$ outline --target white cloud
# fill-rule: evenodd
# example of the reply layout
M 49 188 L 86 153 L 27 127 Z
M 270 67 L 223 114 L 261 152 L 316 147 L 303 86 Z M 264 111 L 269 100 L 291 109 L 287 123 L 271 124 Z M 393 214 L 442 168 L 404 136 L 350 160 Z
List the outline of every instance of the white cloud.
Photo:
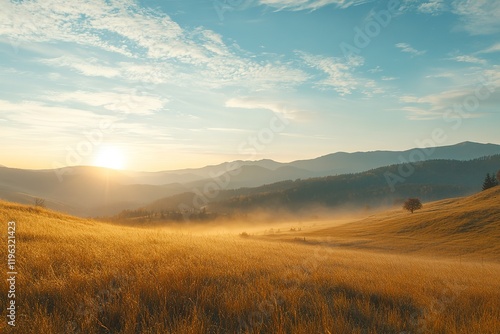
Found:
M 267 88 L 273 86 L 289 86 L 301 83 L 307 80 L 307 74 L 286 64 L 276 63 L 272 60 L 257 62 L 237 47 L 226 45 L 222 36 L 211 30 L 202 28 L 184 29 L 164 13 L 141 8 L 132 0 L 111 1 L 97 0 L 89 0 L 69 3 L 62 0 L 8 2 L 0 13 L 0 34 L 16 45 L 51 42 L 59 42 L 72 43 L 80 47 L 101 52 L 92 57 L 84 57 L 80 55 L 67 55 L 55 58 L 47 57 L 41 61 L 46 65 L 70 68 L 86 76 L 113 78 L 121 77 L 131 80 L 159 83 L 175 79 L 176 83 L 193 82 L 213 88 L 243 83 L 249 86 Z M 101 59 L 101 55 L 110 60 L 112 55 L 129 58 L 131 61 L 123 61 L 110 65 Z M 142 73 L 138 66 L 155 67 L 155 70 Z M 127 64 L 132 65 L 128 68 L 122 65 Z
M 23 43 L 44 42 L 55 41 L 70 42 L 98 47 L 113 52 L 118 52 L 124 54 L 130 54 L 127 50 L 121 46 L 113 45 L 98 37 L 97 33 L 90 30 L 88 24 L 84 21 L 77 25 L 75 23 L 85 18 L 89 21 L 103 16 L 118 8 L 99 0 L 91 0 L 75 2 L 69 2 L 58 0 L 48 0 L 46 1 L 2 2 L 2 11 L 0 11 L 0 20 L 2 24 L 0 28 L 0 34 L 10 39 L 12 47 L 16 48 Z
M 174 79 L 176 82 L 185 81 L 186 75 L 182 73 L 171 64 L 167 62 L 155 63 L 150 64 L 148 63 L 126 62 L 117 63 L 122 77 L 133 82 L 139 82 L 156 85 L 173 81 Z
M 314 55 L 306 52 L 296 51 L 297 55 L 302 58 L 306 65 L 322 72 L 327 77 L 317 81 L 315 85 L 322 89 L 332 89 L 342 96 L 352 94 L 357 91 L 369 97 L 378 94 L 384 93 L 384 90 L 374 81 L 363 77 L 356 74 L 356 69 L 364 65 L 364 58 L 360 56 L 356 56 L 350 57 L 347 62 L 344 58 L 329 57 L 320 55 Z
M 88 105 L 96 107 L 101 107 L 110 111 L 115 111 L 126 114 L 147 115 L 152 114 L 164 108 L 167 102 L 166 100 L 159 97 L 145 94 L 139 94 L 134 89 L 129 92 L 98 92 L 78 91 L 67 93 L 54 93 L 50 94 L 45 97 L 47 100 L 59 102 L 74 102 Z
M 495 112 L 497 107 L 500 102 L 500 75 L 495 68 L 477 74 L 478 79 L 475 85 L 469 85 L 465 87 L 461 87 L 419 97 L 413 95 L 401 96 L 399 99 L 404 105 L 401 110 L 408 112 L 408 118 L 414 120 L 424 120 L 444 118 L 445 114 L 447 118 L 475 118 L 482 117 L 490 112 Z
M 300 118 L 302 111 L 295 109 L 289 107 L 286 103 L 273 101 L 267 101 L 256 98 L 233 98 L 226 101 L 225 106 L 230 108 L 253 109 L 262 109 L 269 110 L 273 112 L 282 116 L 287 119 L 296 120 Z
M 246 133 L 251 132 L 251 131 L 243 129 L 235 128 L 208 128 L 206 129 L 210 131 L 221 132 L 238 133 Z
M 381 66 L 375 66 L 377 67 L 368 70 L 368 72 L 373 73 L 378 73 L 384 71 L 379 67 Z
M 216 33 L 212 31 L 199 28 L 197 30 L 202 44 L 204 48 L 213 54 L 220 56 L 230 56 L 231 54 L 230 50 L 225 44 L 221 35 Z
M 152 146 L 156 144 L 160 146 L 170 141 L 178 142 L 182 140 L 179 137 L 173 138 L 171 129 L 160 125 L 134 121 L 120 121 L 113 125 L 113 130 L 114 137 L 122 139 L 121 142 L 128 142 L 135 146 L 140 150 L 140 147 Z
M 426 78 L 442 78 L 451 79 L 456 77 L 456 73 L 450 72 L 443 72 L 439 73 L 430 75 L 427 75 Z
M 415 56 L 419 56 L 424 54 L 427 52 L 425 51 L 421 51 L 417 50 L 407 43 L 398 43 L 394 45 L 398 48 L 401 49 L 402 52 L 409 53 Z
M 304 61 L 307 65 L 321 71 L 327 75 L 327 78 L 319 81 L 318 86 L 325 88 L 332 88 L 341 95 L 350 94 L 358 88 L 360 84 L 353 74 L 353 68 L 360 66 L 363 62 L 363 59 L 361 58 L 352 62 L 353 66 L 347 63 L 343 59 L 310 54 L 305 52 L 296 52 Z
M 364 79 L 362 84 L 364 88 L 362 91 L 363 94 L 368 97 L 372 97 L 376 94 L 382 94 L 386 91 L 383 88 L 378 86 L 376 82 L 372 80 Z
M 457 15 L 459 15 L 462 22 L 457 28 L 457 29 L 466 31 L 473 35 L 492 34 L 500 32 L 500 1 L 496 0 L 454 0 L 452 3 L 452 12 Z
M 297 85 L 306 81 L 309 79 L 309 75 L 300 69 L 296 69 L 284 64 L 276 63 L 261 63 L 250 60 L 233 57 L 231 58 L 222 58 L 214 59 L 211 63 L 207 65 L 207 69 L 201 71 L 198 80 L 198 84 L 202 84 L 214 88 L 219 88 L 223 86 L 254 87 L 255 91 L 277 87 L 281 89 Z
M 476 53 L 480 54 L 487 53 L 491 53 L 500 52 L 500 43 L 496 43 L 490 47 L 485 49 L 478 52 Z
M 441 113 L 434 112 L 424 108 L 420 107 L 408 106 L 404 107 L 400 109 L 408 113 L 408 119 L 411 120 L 431 120 L 438 119 L 442 117 Z
M 495 65 L 490 68 L 484 71 L 483 75 L 487 80 L 489 82 L 496 87 L 500 87 L 500 65 Z
M 308 135 L 296 133 L 282 132 L 281 131 L 280 135 L 288 137 L 297 138 L 315 139 L 326 140 L 330 140 L 328 141 L 334 140 L 338 140 L 338 138 L 337 137 L 318 135 Z
M 383 76 L 381 79 L 381 80 L 386 81 L 392 81 L 398 79 L 395 77 L 391 77 Z
M 294 11 L 305 10 L 315 10 L 322 7 L 329 5 L 334 5 L 340 8 L 346 8 L 363 4 L 374 0 L 259 0 L 259 3 L 265 5 L 275 8 L 279 10 L 290 10 Z
M 406 96 L 402 96 L 398 99 L 402 102 L 407 103 L 414 103 L 418 102 L 419 99 L 417 97 L 410 95 L 404 95 Z
M 22 126 L 39 129 L 46 133 L 50 133 L 56 129 L 56 131 L 71 132 L 74 128 L 91 127 L 95 127 L 101 120 L 106 119 L 109 121 L 116 121 L 117 117 L 99 115 L 87 110 L 66 107 L 50 106 L 41 102 L 31 101 L 24 101 L 17 103 L 9 102 L 11 101 L 0 100 L 0 108 L 5 118 Z
M 445 6 L 442 0 L 434 0 L 427 2 L 423 3 L 418 6 L 418 10 L 419 12 L 433 15 L 437 15 L 444 11 L 445 10 Z
M 455 25 L 455 30 L 465 31 L 472 35 L 481 35 L 498 33 L 500 30 L 500 1 L 496 0 L 429 0 L 423 3 L 417 0 L 404 0 L 401 9 L 404 11 L 416 11 L 422 13 L 433 15 L 437 15 L 446 12 L 450 12 L 458 16 L 460 23 Z
M 186 74 L 182 73 L 180 68 L 176 68 L 173 64 L 166 62 L 141 62 L 133 60 L 126 62 L 116 62 L 112 64 L 108 61 L 94 57 L 84 57 L 81 55 L 70 54 L 59 57 L 43 59 L 38 60 L 38 62 L 55 68 L 68 68 L 82 75 L 92 77 L 100 77 L 118 79 L 122 79 L 134 82 L 139 82 L 151 84 L 159 84 L 171 81 L 175 78 L 176 83 L 187 79 Z M 56 78 L 60 78 L 62 74 L 56 73 L 51 73 L 52 77 Z
M 110 78 L 120 76 L 120 69 L 109 66 L 103 65 L 101 61 L 96 58 L 89 58 L 83 59 L 78 57 L 65 55 L 60 57 L 48 59 L 43 59 L 39 62 L 54 67 L 67 67 L 73 69 L 82 74 L 86 76 L 90 76 Z
M 468 63 L 479 64 L 483 65 L 487 63 L 484 59 L 481 59 L 473 56 L 467 55 L 462 55 L 452 58 L 452 59 L 458 62 L 464 62 Z

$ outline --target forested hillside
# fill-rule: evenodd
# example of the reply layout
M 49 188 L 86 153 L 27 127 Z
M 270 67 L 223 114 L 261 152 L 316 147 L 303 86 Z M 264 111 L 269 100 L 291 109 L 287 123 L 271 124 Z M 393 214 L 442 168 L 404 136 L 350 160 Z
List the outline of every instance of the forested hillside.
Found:
M 158 200 L 140 209 L 140 214 L 136 211 L 127 211 L 120 214 L 121 218 L 144 216 L 170 218 L 176 220 L 189 218 L 196 219 L 206 219 L 221 215 L 243 213 L 258 210 L 299 212 L 321 207 L 331 209 L 343 208 L 348 209 L 364 209 L 385 206 L 383 207 L 399 206 L 407 197 L 418 197 L 424 202 L 446 198 L 464 196 L 480 191 L 485 173 L 495 173 L 500 167 L 500 154 L 468 161 L 446 160 L 434 160 L 410 164 L 392 165 L 360 173 L 280 182 L 255 188 L 242 188 L 234 190 L 217 190 L 217 196 L 203 192 L 203 188 L 194 189 L 194 191 Z

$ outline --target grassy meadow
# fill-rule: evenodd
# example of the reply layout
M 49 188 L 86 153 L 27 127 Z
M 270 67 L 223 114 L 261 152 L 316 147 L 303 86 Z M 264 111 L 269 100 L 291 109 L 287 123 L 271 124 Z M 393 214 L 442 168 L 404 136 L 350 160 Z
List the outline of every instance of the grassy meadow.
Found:
M 396 209 L 375 214 L 365 218 L 338 225 L 331 224 L 324 224 L 313 229 L 283 233 L 276 239 L 283 240 L 290 240 L 306 238 L 306 243 L 326 243 L 330 245 L 344 248 L 413 255 L 471 261 L 492 261 L 500 262 L 500 186 L 467 197 L 447 199 L 424 204 L 423 208 L 411 214 L 401 209 Z
M 347 240 L 369 237 L 350 225 L 335 227 L 346 246 L 339 245 L 333 230 L 327 230 L 320 241 L 319 229 L 270 236 L 260 235 L 241 236 L 236 233 L 202 233 L 173 231 L 166 228 L 125 227 L 71 217 L 44 209 L 0 202 L 0 220 L 3 226 L 1 256 L 6 263 L 7 251 L 6 223 L 10 220 L 16 220 L 17 270 L 16 295 L 17 315 L 15 328 L 6 324 L 7 282 L 2 280 L 0 299 L 2 310 L 1 333 L 231 333 L 453 333 L 500 333 L 500 262 L 495 260 L 496 250 L 474 246 L 475 256 L 462 260 L 453 255 L 453 245 L 443 251 L 443 256 L 431 256 L 429 252 L 401 250 L 383 248 L 382 241 L 389 245 L 392 230 L 388 229 L 381 239 L 374 239 L 362 247 L 349 246 Z M 375 230 L 381 226 L 382 216 L 377 215 L 361 223 Z M 424 210 L 413 215 L 401 212 L 410 222 L 425 214 Z M 445 233 L 427 231 L 428 237 L 445 238 Z M 490 230 L 484 238 L 494 238 Z M 412 247 L 409 240 L 404 246 Z M 387 218 L 395 215 L 386 212 Z

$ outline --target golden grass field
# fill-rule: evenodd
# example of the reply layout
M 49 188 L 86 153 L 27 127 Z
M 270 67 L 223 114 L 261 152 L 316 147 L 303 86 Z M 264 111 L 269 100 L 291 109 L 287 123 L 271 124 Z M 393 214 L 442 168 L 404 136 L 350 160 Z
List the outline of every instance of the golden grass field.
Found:
M 2 280 L 0 299 L 2 307 L 1 333 L 83 333 L 383 333 L 500 333 L 500 312 L 499 209 L 500 187 L 468 198 L 435 202 L 412 214 L 400 210 L 381 213 L 353 223 L 335 227 L 319 226 L 295 232 L 285 231 L 268 236 L 261 233 L 244 238 L 235 233 L 202 233 L 173 231 L 166 228 L 146 228 L 126 227 L 72 217 L 46 210 L 0 201 L 0 218 L 3 228 L 0 255 L 7 262 L 7 221 L 16 220 L 16 303 L 16 328 L 7 325 L 7 282 Z
M 339 246 L 344 248 L 428 256 L 452 258 L 459 260 L 500 261 L 500 186 L 468 197 L 443 200 L 425 204 L 423 208 L 411 214 L 401 209 L 387 211 L 337 226 L 320 225 L 312 229 L 290 233 L 281 233 L 279 240 L 290 240 L 300 237 L 306 237 L 306 243 L 314 243 L 327 242 L 332 245 Z

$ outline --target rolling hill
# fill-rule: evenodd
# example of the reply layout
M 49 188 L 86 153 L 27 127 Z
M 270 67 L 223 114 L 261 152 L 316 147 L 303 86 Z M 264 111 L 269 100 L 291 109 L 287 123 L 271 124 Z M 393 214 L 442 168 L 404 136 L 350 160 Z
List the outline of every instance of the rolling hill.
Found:
M 72 167 L 70 172 L 66 172 L 62 181 L 58 178 L 58 172 L 54 170 L 28 170 L 0 167 L 0 199 L 26 204 L 33 204 L 35 198 L 43 198 L 47 207 L 76 215 L 87 216 L 109 215 L 128 208 L 135 208 L 162 197 L 168 194 L 174 194 L 187 191 L 185 187 L 180 184 L 174 184 L 159 186 L 143 184 L 127 184 L 128 177 L 123 172 L 94 167 Z
M 263 192 L 258 192 L 245 196 L 234 196 L 229 199 L 215 202 L 210 206 L 217 210 L 225 209 L 242 210 L 248 210 L 266 208 L 274 210 L 281 208 L 294 211 L 319 206 L 334 208 L 345 206 L 354 208 L 367 205 L 374 206 L 392 206 L 409 197 L 419 197 L 423 200 L 427 201 L 466 195 L 476 192 L 480 189 L 485 175 L 500 169 L 500 155 L 467 161 L 445 160 L 432 160 L 409 165 L 395 165 L 379 168 L 362 173 L 334 176 L 297 181 L 289 188 Z
M 500 185 L 467 197 L 455 198 L 426 203 L 421 210 L 416 211 L 412 214 L 400 208 L 375 214 L 364 219 L 343 225 L 326 228 L 322 228 L 312 232 L 300 233 L 308 240 L 326 240 L 330 243 L 342 247 L 392 253 L 418 254 L 428 256 L 444 256 L 467 259 L 481 259 L 500 262 Z M 299 236 L 295 232 L 294 237 Z
M 338 230 L 311 231 L 304 241 L 280 240 L 279 234 L 273 238 L 251 237 L 242 238 L 235 233 L 197 233 L 196 228 L 187 233 L 164 228 L 123 227 L 70 216 L 49 210 L 0 201 L 0 220 L 5 228 L 8 221 L 16 221 L 16 258 L 15 269 L 19 271 L 15 278 L 17 316 L 15 329 L 4 321 L 0 322 L 0 332 L 29 334 L 48 333 L 220 333 L 420 333 L 498 333 L 500 329 L 500 263 L 486 261 L 498 254 L 498 240 L 493 237 L 498 229 L 498 215 L 491 216 L 493 223 L 483 220 L 482 212 L 498 201 L 498 191 L 463 199 L 461 206 L 474 208 L 474 213 L 461 211 L 463 215 L 480 218 L 477 231 L 460 239 L 450 232 L 468 222 L 450 220 L 421 228 L 422 232 L 412 232 L 411 227 L 422 222 L 418 217 L 448 217 L 446 202 L 433 204 L 412 216 L 413 224 L 400 219 L 380 226 L 376 221 L 391 219 L 391 212 L 373 218 L 371 231 L 383 235 L 357 235 L 364 225 L 345 227 L 344 241 L 324 240 L 330 234 L 342 233 Z M 435 248 L 433 253 L 403 254 L 396 248 L 377 249 L 349 244 L 358 238 L 380 240 L 386 237 L 385 246 L 398 241 L 398 232 L 420 234 L 431 240 L 435 234 L 446 247 Z M 458 239 L 462 250 L 470 246 L 477 262 L 446 258 Z M 13 287 L 2 280 L 0 301 L 3 306 L 9 302 L 7 291 Z M 410 239 L 405 247 L 422 247 L 420 240 Z M 7 259 L 7 247 L 0 247 L 0 257 Z M 481 242 L 482 238 L 493 243 L 491 249 Z M 5 306 L 0 313 L 5 320 L 8 310 Z M 476 230 L 475 225 L 464 228 L 471 233 Z M 7 232 L 0 239 L 7 246 Z M 488 257 L 484 262 L 476 257 L 482 254 Z M 240 230 L 249 226 L 237 225 Z M 283 233 L 283 240 L 291 235 Z M 442 230 L 438 224 L 447 225 Z

